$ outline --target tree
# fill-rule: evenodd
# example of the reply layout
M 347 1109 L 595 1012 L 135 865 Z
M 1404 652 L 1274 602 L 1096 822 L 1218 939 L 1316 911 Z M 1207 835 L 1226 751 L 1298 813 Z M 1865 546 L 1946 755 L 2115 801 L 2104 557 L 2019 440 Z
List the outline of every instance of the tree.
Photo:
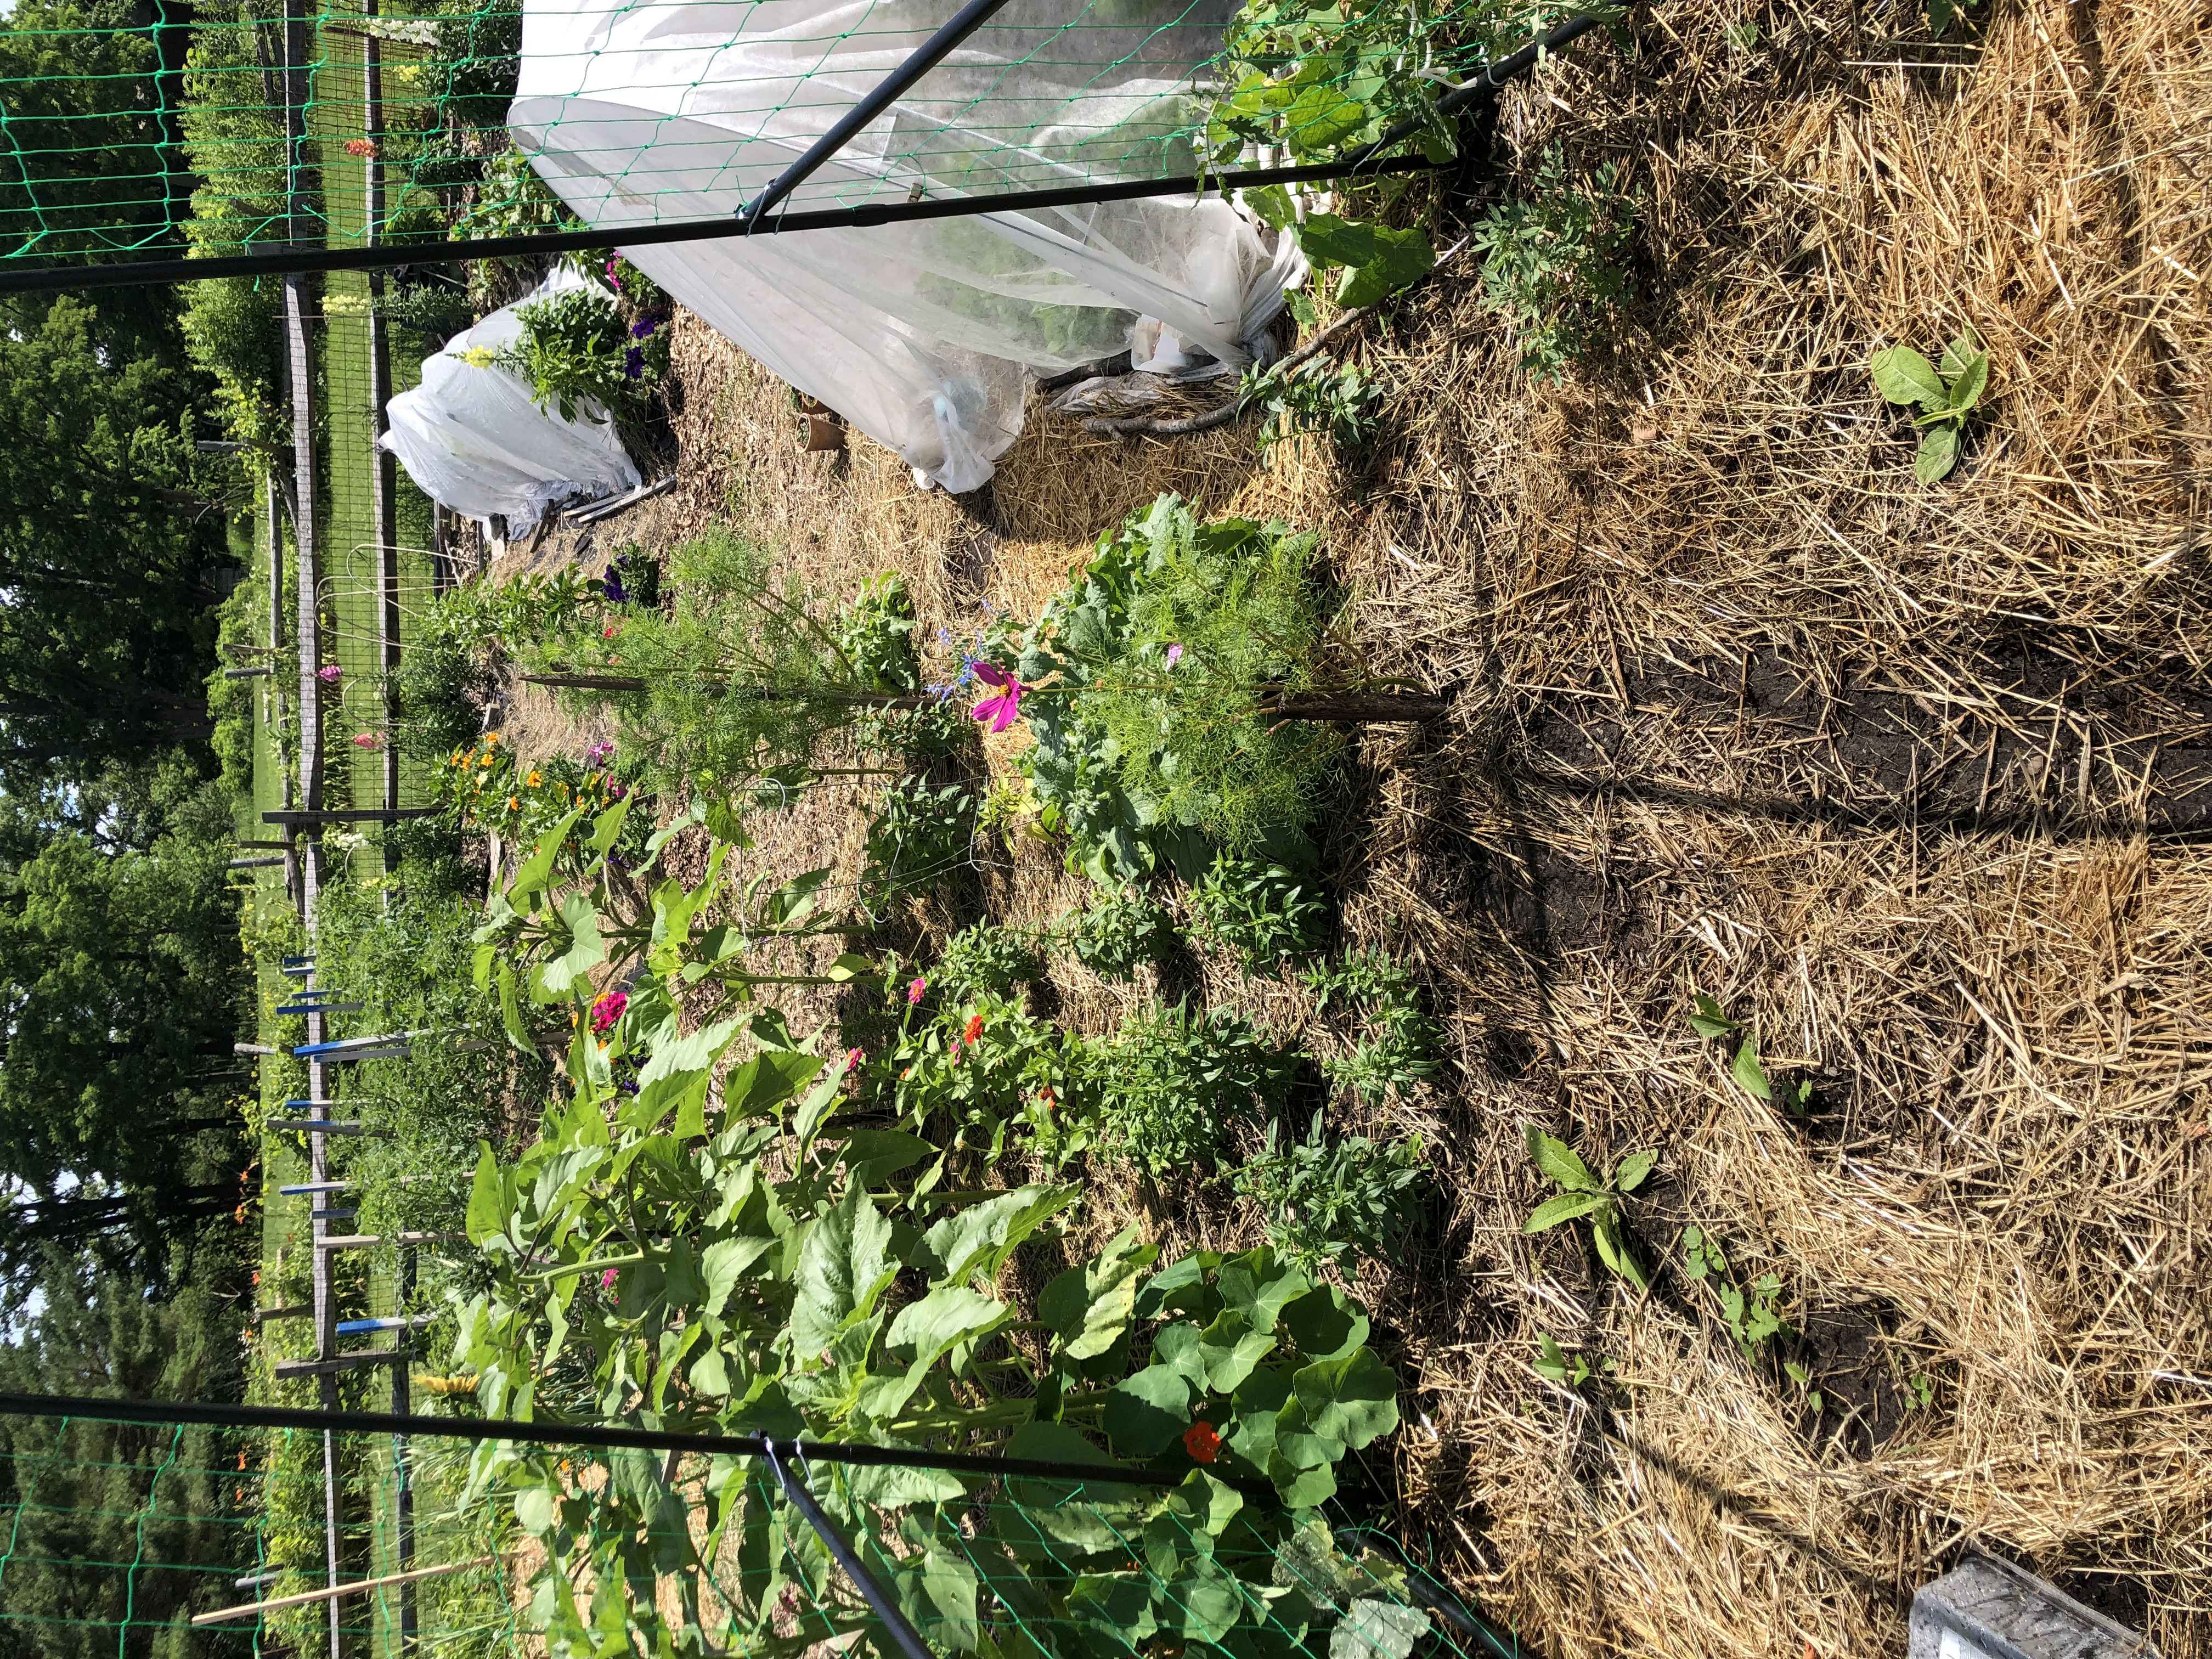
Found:
M 189 1614 L 234 1600 L 224 1567 L 251 1564 L 252 1531 L 241 1524 L 252 1490 L 237 1465 L 258 1466 L 241 1437 L 204 1429 L 189 1430 L 6 1415 L 0 1418 L 1 1607 L 5 1607 L 10 1650 L 55 1659 L 106 1659 L 119 1653 L 148 1659 L 232 1650 L 185 1625 Z M 236 1249 L 211 1237 L 180 1251 L 171 1270 L 143 1275 L 97 1253 L 46 1251 L 38 1279 L 43 1304 L 0 1348 L 0 1391 L 197 1401 L 240 1397 L 242 1262 Z
M 0 1216 L 0 1274 L 19 1275 L 35 1246 L 100 1238 L 145 1251 L 237 1205 L 242 1152 L 225 1071 L 250 983 L 238 947 L 237 902 L 225 883 L 227 817 L 213 786 L 200 785 L 181 801 L 155 808 L 167 823 L 145 851 L 118 846 L 94 829 L 40 820 L 36 805 L 11 799 L 12 821 L 0 817 L 0 1170 L 25 1185 L 24 1200 Z M 100 818 L 129 823 L 129 814 L 103 811 Z
M 95 308 L 64 295 L 35 316 L 21 311 L 0 338 L 0 453 L 36 462 L 0 469 L 0 782 L 13 790 L 60 769 L 83 775 L 112 758 L 148 756 L 181 742 L 203 743 L 212 731 L 202 686 L 213 661 L 212 572 L 228 560 L 223 495 L 238 482 L 234 462 L 195 453 L 195 406 L 207 382 Z

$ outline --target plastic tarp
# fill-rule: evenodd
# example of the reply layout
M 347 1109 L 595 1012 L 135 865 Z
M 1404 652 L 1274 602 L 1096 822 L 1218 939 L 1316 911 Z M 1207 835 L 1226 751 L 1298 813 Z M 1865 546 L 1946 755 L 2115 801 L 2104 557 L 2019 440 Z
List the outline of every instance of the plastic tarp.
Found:
M 611 301 L 604 289 L 564 264 L 521 302 L 494 313 L 447 343 L 443 352 L 423 360 L 421 386 L 390 399 L 386 410 L 389 430 L 381 440 L 424 493 L 449 509 L 482 521 L 502 516 L 512 536 L 527 533 L 554 503 L 634 489 L 641 481 L 605 408 L 588 399 L 577 406 L 573 420 L 535 403 L 530 382 L 505 364 L 467 358 L 470 351 L 499 352 L 521 334 L 520 308 L 563 290 L 580 288 Z
M 1025 367 L 1052 374 L 1129 349 L 1165 368 L 1194 350 L 1241 367 L 1305 268 L 1292 239 L 1263 229 L 1218 198 L 1156 199 L 624 248 L 625 255 L 709 325 L 799 390 L 821 400 L 950 491 L 975 489 L 1021 429 Z M 623 227 L 728 216 L 749 202 L 952 15 L 958 0 L 526 0 L 520 79 L 508 121 L 516 142 L 571 210 L 618 245 Z M 1234 0 L 1014 0 L 818 172 L 786 208 L 902 202 L 1193 172 L 1182 131 L 1192 72 L 1217 50 Z

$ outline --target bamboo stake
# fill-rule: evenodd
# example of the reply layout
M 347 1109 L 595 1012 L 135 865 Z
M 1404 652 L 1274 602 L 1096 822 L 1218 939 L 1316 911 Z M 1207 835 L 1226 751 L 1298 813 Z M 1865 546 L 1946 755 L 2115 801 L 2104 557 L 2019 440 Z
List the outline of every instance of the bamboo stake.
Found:
M 189 1621 L 193 1628 L 296 1606 L 336 1600 L 356 1593 L 492 1565 L 496 1558 L 488 1556 L 342 1583 L 337 1585 L 257 1601 L 196 1615 Z

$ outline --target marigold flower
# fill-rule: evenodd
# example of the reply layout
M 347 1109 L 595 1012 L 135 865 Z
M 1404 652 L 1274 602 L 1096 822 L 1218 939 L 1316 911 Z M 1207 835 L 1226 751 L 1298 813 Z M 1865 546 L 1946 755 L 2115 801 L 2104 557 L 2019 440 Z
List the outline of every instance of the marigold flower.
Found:
M 1182 1437 L 1186 1451 L 1195 1462 L 1209 1465 L 1217 1460 L 1222 1443 L 1221 1437 L 1209 1422 L 1200 1420 L 1194 1423 Z
M 512 811 L 520 811 L 520 803 L 517 798 L 512 795 L 508 798 L 507 804 L 508 810 Z
M 541 775 L 538 770 L 533 769 L 529 774 L 527 779 L 527 785 L 533 788 L 539 787 L 542 781 Z

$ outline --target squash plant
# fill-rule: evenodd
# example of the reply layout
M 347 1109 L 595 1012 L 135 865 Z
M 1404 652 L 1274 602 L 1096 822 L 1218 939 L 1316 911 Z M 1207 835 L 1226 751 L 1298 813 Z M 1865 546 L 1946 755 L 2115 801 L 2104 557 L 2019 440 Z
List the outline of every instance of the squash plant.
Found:
M 841 1122 L 842 1076 L 796 1048 L 768 1046 L 714 1082 L 741 1030 L 769 1027 L 740 1013 L 688 1032 L 673 992 L 687 971 L 679 951 L 637 980 L 621 1012 L 597 1036 L 580 1020 L 567 1103 L 548 1112 L 539 1140 L 510 1164 L 481 1152 L 466 1216 L 484 1287 L 457 1305 L 456 1367 L 475 1373 L 487 1413 L 551 1425 L 567 1419 L 1097 1462 L 1104 1449 L 1182 1480 L 1163 1491 L 1112 1486 L 1087 1502 L 939 1471 L 843 1469 L 823 1495 L 853 1540 L 900 1539 L 887 1578 L 917 1627 L 941 1647 L 994 1655 L 1025 1650 L 1024 1631 L 1064 1632 L 1073 1654 L 1126 1653 L 1156 1632 L 1246 1653 L 1287 1651 L 1356 1605 L 1277 1573 L 1276 1555 L 1334 1487 L 1335 1464 L 1395 1426 L 1395 1377 L 1366 1346 L 1368 1320 L 1355 1303 L 1260 1250 L 1231 1259 L 1205 1253 L 1158 1269 L 1158 1249 L 1127 1232 L 1047 1283 L 1032 1317 L 1000 1289 L 1000 1270 L 1018 1249 L 1056 1233 L 1079 1189 L 1050 1184 L 921 1200 L 927 1227 L 895 1215 L 897 1179 L 933 1150 L 916 1135 Z M 507 1442 L 475 1454 L 471 1496 L 501 1493 L 545 1554 L 532 1596 L 550 1654 L 705 1654 L 738 1642 L 785 1651 L 872 1625 L 804 1525 L 737 1460 L 605 1456 L 588 1480 L 554 1450 Z

